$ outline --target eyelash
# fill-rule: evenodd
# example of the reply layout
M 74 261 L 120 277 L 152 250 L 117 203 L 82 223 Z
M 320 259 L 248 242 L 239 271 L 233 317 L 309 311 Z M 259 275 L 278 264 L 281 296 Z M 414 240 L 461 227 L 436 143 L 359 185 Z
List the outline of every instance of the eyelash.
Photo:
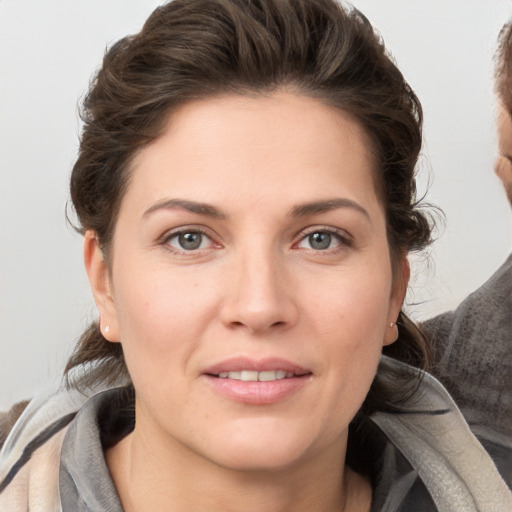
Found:
M 183 227 L 166 233 L 161 239 L 161 244 L 168 250 L 176 254 L 186 255 L 190 255 L 199 253 L 203 248 L 193 249 L 189 250 L 182 248 L 182 249 L 172 246 L 170 242 L 181 235 L 188 234 L 198 234 L 202 237 L 206 237 L 210 242 L 210 244 L 215 244 L 210 234 L 200 227 L 193 226 L 191 227 Z
M 298 235 L 298 240 L 292 245 L 300 250 L 308 251 L 317 254 L 334 254 L 348 247 L 349 248 L 353 246 L 353 240 L 349 237 L 345 231 L 331 227 L 321 226 L 315 226 L 305 229 Z M 216 245 L 220 248 L 220 244 L 216 244 L 210 234 L 204 229 L 194 226 L 189 227 L 183 227 L 166 233 L 161 239 L 160 243 L 166 247 L 166 249 L 176 254 L 187 255 L 191 255 L 199 253 L 206 248 L 188 249 L 180 248 L 173 246 L 170 242 L 181 235 L 188 234 L 198 234 L 202 237 L 206 237 L 210 242 L 210 244 Z M 297 247 L 309 237 L 315 233 L 322 234 L 327 234 L 336 239 L 338 243 L 335 247 L 323 249 L 305 248 Z M 201 239 L 201 244 L 204 242 Z
M 314 226 L 309 228 L 308 228 L 300 233 L 298 241 L 293 245 L 297 246 L 304 241 L 310 236 L 316 233 L 328 234 L 334 237 L 338 241 L 338 245 L 333 248 L 320 249 L 306 248 L 304 250 L 312 252 L 316 254 L 334 254 L 346 248 L 353 247 L 353 241 L 349 235 L 343 230 L 331 227 L 323 226 Z

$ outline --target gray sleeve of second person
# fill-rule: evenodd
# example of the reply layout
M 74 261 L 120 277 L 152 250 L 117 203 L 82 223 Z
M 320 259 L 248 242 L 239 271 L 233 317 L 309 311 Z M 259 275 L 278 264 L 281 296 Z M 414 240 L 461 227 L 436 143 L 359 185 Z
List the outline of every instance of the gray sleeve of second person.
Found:
M 512 479 L 512 254 L 502 267 L 481 287 L 465 299 L 455 311 L 445 313 L 425 322 L 422 326 L 434 347 L 434 361 L 432 372 L 445 386 L 454 398 L 472 429 L 493 456 L 498 466 L 508 473 L 505 477 L 510 486 Z M 499 450 L 495 455 L 491 452 L 495 449 Z

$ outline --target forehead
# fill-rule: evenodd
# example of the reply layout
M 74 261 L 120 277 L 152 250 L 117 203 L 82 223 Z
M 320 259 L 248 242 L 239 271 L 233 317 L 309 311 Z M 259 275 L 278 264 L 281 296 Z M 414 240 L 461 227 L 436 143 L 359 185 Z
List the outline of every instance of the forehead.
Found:
M 132 172 L 127 194 L 147 201 L 165 193 L 175 195 L 191 194 L 199 200 L 223 201 L 229 191 L 240 197 L 245 194 L 264 195 L 267 200 L 274 198 L 280 202 L 289 197 L 299 202 L 313 195 L 325 196 L 330 190 L 346 188 L 345 192 L 362 196 L 375 197 L 374 162 L 370 140 L 361 126 L 352 116 L 317 99 L 290 93 L 280 93 L 267 96 L 222 96 L 183 105 L 171 115 L 161 136 L 138 153 L 132 163 Z

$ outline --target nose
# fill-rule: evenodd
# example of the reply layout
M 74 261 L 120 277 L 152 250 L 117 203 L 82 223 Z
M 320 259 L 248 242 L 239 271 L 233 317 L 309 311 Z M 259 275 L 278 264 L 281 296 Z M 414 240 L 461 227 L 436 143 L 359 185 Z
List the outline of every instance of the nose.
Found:
M 230 269 L 229 282 L 225 283 L 226 294 L 221 313 L 221 321 L 230 328 L 246 329 L 252 334 L 268 333 L 269 331 L 284 330 L 294 325 L 298 318 L 297 303 L 292 283 L 284 263 L 271 250 L 261 251 L 248 251 L 238 256 Z

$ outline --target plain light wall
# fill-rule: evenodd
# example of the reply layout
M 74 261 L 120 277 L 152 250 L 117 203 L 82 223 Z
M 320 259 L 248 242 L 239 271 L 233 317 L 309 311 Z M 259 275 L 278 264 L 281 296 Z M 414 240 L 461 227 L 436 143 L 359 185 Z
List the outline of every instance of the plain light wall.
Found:
M 64 214 L 69 173 L 75 157 L 80 126 L 76 105 L 85 92 L 91 75 L 100 63 L 105 47 L 124 35 L 136 32 L 159 1 L 155 0 L 0 0 L 0 410 L 9 406 L 13 401 L 32 396 L 40 386 L 58 377 L 77 337 L 95 313 L 82 262 L 81 238 L 66 226 Z M 453 307 L 488 278 L 504 260 L 512 246 L 512 216 L 500 183 L 493 173 L 493 162 L 496 152 L 492 82 L 492 57 L 499 28 L 511 16 L 510 0 L 354 0 L 354 4 L 364 12 L 382 34 L 399 65 L 423 103 L 425 114 L 425 150 L 420 164 L 422 191 L 429 185 L 427 199 L 443 208 L 447 223 L 428 260 L 414 263 L 414 279 L 408 301 L 419 305 L 409 307 L 412 315 L 421 319 Z

